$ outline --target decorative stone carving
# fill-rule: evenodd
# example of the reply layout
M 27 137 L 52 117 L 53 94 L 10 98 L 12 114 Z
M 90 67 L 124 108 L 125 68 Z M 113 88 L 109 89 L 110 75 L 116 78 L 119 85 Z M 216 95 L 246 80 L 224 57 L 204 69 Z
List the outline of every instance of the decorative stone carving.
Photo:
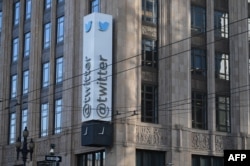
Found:
M 145 35 L 155 38 L 157 37 L 157 32 L 155 27 L 154 27 L 143 25 L 142 28 L 142 34 Z
M 166 145 L 167 143 L 167 137 L 166 130 L 159 128 L 144 126 L 137 126 L 136 129 L 136 143 L 142 144 L 153 145 Z
M 210 150 L 210 146 L 211 148 L 210 144 L 211 140 L 208 134 L 196 133 L 192 133 L 192 148 L 199 150 Z
M 232 149 L 234 148 L 233 139 L 231 137 L 221 136 L 215 136 L 215 150 L 218 152 L 223 152 L 224 149 Z

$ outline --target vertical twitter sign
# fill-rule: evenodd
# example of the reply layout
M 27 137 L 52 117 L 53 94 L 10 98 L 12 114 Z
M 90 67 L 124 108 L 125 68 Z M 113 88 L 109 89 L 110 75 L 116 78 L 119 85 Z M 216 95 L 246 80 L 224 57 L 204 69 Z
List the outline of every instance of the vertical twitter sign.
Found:
M 92 120 L 111 121 L 112 95 L 112 30 L 112 16 L 110 15 L 99 13 L 93 13 L 84 17 L 83 30 L 83 70 L 82 103 L 82 122 L 90 121 Z

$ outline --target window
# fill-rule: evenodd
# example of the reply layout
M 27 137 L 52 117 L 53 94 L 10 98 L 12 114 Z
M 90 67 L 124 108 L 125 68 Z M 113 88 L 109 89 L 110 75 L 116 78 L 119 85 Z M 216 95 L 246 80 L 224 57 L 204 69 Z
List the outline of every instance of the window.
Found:
M 49 76 L 50 70 L 49 61 L 48 63 L 44 63 L 43 66 L 43 73 L 42 77 L 43 75 L 42 82 L 42 87 L 44 88 L 49 86 L 49 79 L 50 81 Z
M 215 66 L 216 64 L 215 68 L 216 78 L 227 80 L 229 80 L 229 58 L 228 54 L 216 52 L 215 57 Z
M 23 72 L 23 92 L 22 90 L 23 94 L 23 95 L 28 94 L 29 84 L 29 70 L 27 70 Z
M 43 48 L 45 49 L 50 47 L 51 33 L 51 24 L 50 23 L 46 23 L 44 26 L 44 33 L 43 31 L 44 35 Z
M 62 128 L 62 99 L 59 99 L 55 101 L 55 124 L 54 128 L 55 126 L 54 131 L 56 133 L 60 133 Z
M 56 84 L 62 83 L 63 79 L 63 57 L 59 57 L 61 58 L 57 58 L 56 61 L 56 80 L 55 78 Z
M 63 0 L 57 0 L 58 5 L 59 3 L 63 3 L 65 1 Z
M 29 20 L 31 17 L 31 0 L 26 0 L 25 9 L 25 20 Z
M 192 32 L 197 33 L 205 32 L 206 28 L 206 13 L 205 8 L 200 7 L 196 6 L 191 6 L 191 26 Z
M 142 108 L 141 118 L 142 122 L 157 123 L 158 123 L 158 109 L 157 105 L 158 103 L 157 99 L 158 95 L 158 90 L 156 86 L 152 85 L 150 85 L 142 84 L 141 95 L 142 102 L 141 103 L 141 110 Z
M 27 128 L 28 122 L 27 124 L 28 120 L 28 109 L 23 109 L 22 111 L 21 124 L 21 134 L 22 132 L 25 128 L 26 126 Z
M 230 132 L 231 130 L 230 131 L 231 126 L 230 121 L 230 98 L 227 96 L 217 96 L 216 99 L 216 127 L 217 131 Z
M 18 60 L 19 48 L 19 40 L 20 39 L 16 38 L 12 40 L 12 62 L 16 62 Z
M 44 9 L 46 10 L 51 8 L 51 0 L 44 0 Z
M 100 12 L 100 2 L 99 1 L 101 0 L 91 0 L 91 4 L 90 9 L 91 7 L 91 13 L 98 12 Z
M 158 59 L 157 48 L 157 44 L 155 40 L 151 39 L 144 39 L 146 38 L 142 39 L 142 66 L 144 66 L 156 68 L 158 65 Z
M 49 113 L 48 115 L 49 111 L 49 107 L 48 103 L 45 103 L 41 105 L 41 136 L 43 137 L 48 135 L 48 127 L 49 117 L 48 119 Z
M 24 43 L 24 57 L 28 57 L 30 54 L 30 38 L 31 40 L 30 32 L 29 32 L 25 34 L 24 39 L 25 40 Z
M 207 129 L 207 98 L 205 93 L 193 92 L 192 93 L 192 126 L 193 128 L 202 129 Z
M 77 165 L 82 166 L 105 166 L 105 151 L 101 151 L 97 152 L 94 152 L 88 153 L 81 155 L 79 155 L 77 161 Z
M 10 117 L 9 130 L 9 143 L 12 144 L 16 142 L 16 113 L 10 113 Z
M 157 0 L 142 0 L 142 21 L 147 22 L 154 24 L 157 24 Z
M 215 14 L 214 17 L 214 21 L 215 37 L 220 38 L 228 38 L 229 31 L 228 30 L 228 13 L 224 12 L 216 11 L 213 13 Z
M 191 52 L 191 56 L 192 74 L 201 75 L 206 76 L 206 55 L 205 50 L 194 48 L 192 48 Z
M 3 18 L 2 15 L 2 11 L 0 11 L 0 33 L 2 30 L 2 22 Z
M 14 16 L 13 23 L 15 26 L 19 24 L 20 14 L 20 2 L 16 2 L 14 5 Z
M 222 166 L 224 165 L 224 161 L 223 157 L 218 157 L 208 156 L 192 155 L 192 166 Z
M 158 151 L 144 150 L 136 150 L 136 166 L 164 166 L 166 165 L 165 160 L 165 152 Z
M 250 41 L 250 18 L 248 18 L 248 41 Z M 0 24 L 1 24 L 1 23 L 0 22 Z
M 17 75 L 15 74 L 16 75 L 12 75 L 11 78 L 11 99 L 13 99 L 17 97 Z
M 64 17 L 63 16 L 58 18 L 57 19 L 57 43 L 63 42 L 64 38 Z

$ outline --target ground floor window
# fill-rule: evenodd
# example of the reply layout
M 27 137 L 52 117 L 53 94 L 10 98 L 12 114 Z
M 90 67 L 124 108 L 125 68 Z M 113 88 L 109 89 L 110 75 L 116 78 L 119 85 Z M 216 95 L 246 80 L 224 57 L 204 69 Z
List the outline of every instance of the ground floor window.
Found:
M 223 157 L 206 156 L 196 155 L 192 155 L 192 166 L 221 166 L 225 165 L 223 163 Z
M 136 166 L 165 166 L 165 152 L 159 151 L 143 150 L 136 150 Z
M 78 158 L 77 166 L 105 166 L 105 151 L 98 151 L 96 152 L 92 152 L 79 155 Z

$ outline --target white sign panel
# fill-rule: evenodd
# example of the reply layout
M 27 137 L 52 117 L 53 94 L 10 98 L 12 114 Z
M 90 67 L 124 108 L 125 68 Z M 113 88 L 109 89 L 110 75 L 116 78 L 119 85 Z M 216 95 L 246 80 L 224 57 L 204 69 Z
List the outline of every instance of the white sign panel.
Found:
M 99 13 L 93 13 L 84 17 L 83 34 L 83 73 L 82 102 L 82 122 L 93 120 L 111 121 L 112 93 L 112 16 L 110 15 Z

